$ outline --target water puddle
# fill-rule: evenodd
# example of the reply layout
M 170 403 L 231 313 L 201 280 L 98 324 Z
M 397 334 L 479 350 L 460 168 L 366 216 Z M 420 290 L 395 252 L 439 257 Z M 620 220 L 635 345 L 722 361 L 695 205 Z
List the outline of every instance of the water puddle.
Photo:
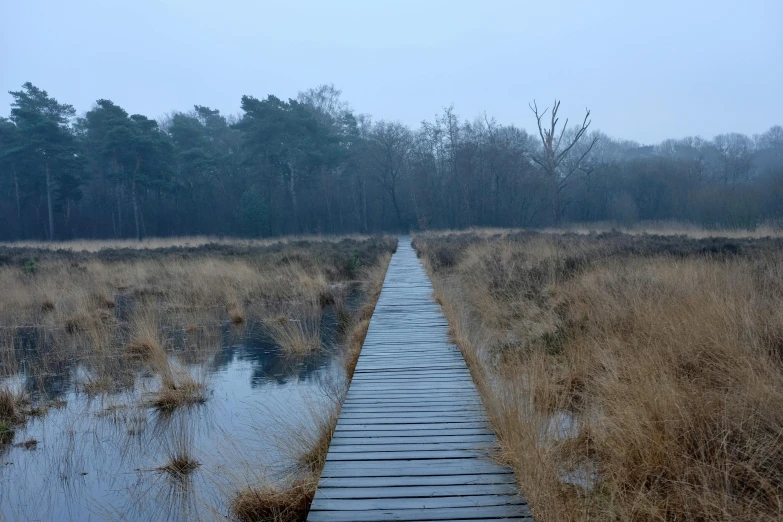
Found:
M 228 510 L 226 503 L 232 493 L 261 479 L 276 480 L 295 470 L 297 444 L 313 435 L 318 419 L 334 409 L 345 382 L 341 346 L 336 342 L 334 314 L 324 313 L 321 333 L 326 347 L 311 356 L 288 357 L 272 342 L 261 324 L 250 324 L 240 329 L 225 324 L 217 340 L 220 347 L 200 362 L 185 355 L 176 358 L 191 375 L 200 375 L 206 385 L 206 402 L 164 411 L 150 407 L 146 399 L 160 386 L 160 376 L 142 368 L 110 393 L 91 395 L 83 390 L 91 371 L 81 363 L 52 365 L 50 372 L 31 374 L 22 360 L 18 372 L 0 383 L 14 390 L 25 390 L 34 398 L 46 395 L 48 409 L 16 429 L 11 443 L 0 445 L 0 520 L 82 521 L 225 520 Z

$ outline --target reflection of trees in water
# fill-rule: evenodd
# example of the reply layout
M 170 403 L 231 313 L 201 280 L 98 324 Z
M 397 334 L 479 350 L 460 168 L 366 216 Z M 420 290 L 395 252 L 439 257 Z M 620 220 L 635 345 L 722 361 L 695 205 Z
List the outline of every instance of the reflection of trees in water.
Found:
M 236 360 L 250 362 L 253 367 L 251 386 L 256 387 L 269 383 L 285 384 L 291 382 L 311 381 L 324 369 L 329 367 L 342 350 L 337 318 L 334 307 L 328 306 L 323 309 L 320 326 L 322 348 L 313 354 L 305 356 L 294 356 L 287 354 L 271 340 L 262 323 L 251 323 L 238 328 L 228 324 L 218 328 L 200 328 L 197 332 L 169 331 L 167 336 L 179 358 L 187 365 L 207 364 L 209 371 L 225 369 Z M 10 360 L 0 360 L 2 375 L 8 376 L 17 373 L 22 376 L 24 390 L 34 399 L 41 398 L 55 400 L 74 390 L 78 382 L 84 381 L 86 374 L 103 378 L 112 383 L 112 393 L 131 389 L 141 365 L 140 361 L 131 361 L 114 351 L 101 355 L 84 352 L 85 343 L 77 335 L 73 336 L 39 327 L 20 327 L 13 335 L 14 348 Z M 345 304 L 353 312 L 360 306 L 362 300 L 359 291 L 352 291 Z M 219 345 L 219 349 L 202 349 L 206 346 L 212 347 Z
M 285 384 L 289 382 L 311 381 L 320 374 L 320 370 L 328 368 L 343 349 L 338 340 L 336 315 L 332 307 L 326 307 L 322 315 L 321 322 L 321 349 L 310 355 L 304 356 L 294 356 L 286 353 L 272 341 L 263 324 L 255 323 L 247 326 L 244 337 L 231 344 L 224 343 L 224 347 L 215 354 L 211 367 L 213 371 L 227 368 L 236 359 L 251 363 L 253 367 L 251 386 L 256 387 L 269 383 Z
M 68 334 L 61 330 L 37 327 L 22 327 L 14 330 L 12 360 L 3 361 L 0 376 L 20 375 L 22 388 L 33 401 L 42 400 L 58 400 L 76 388 L 77 382 L 83 384 L 87 378 L 99 379 L 110 384 L 108 391 L 116 393 L 133 389 L 136 373 L 140 368 L 140 361 L 129 360 L 116 350 L 97 350 L 91 345 L 87 336 L 80 333 Z
M 22 388 L 31 398 L 36 399 L 42 395 L 46 398 L 57 399 L 71 389 L 72 371 L 76 364 L 76 358 L 57 351 L 52 333 L 41 328 L 35 327 L 19 327 L 14 331 L 12 360 L 4 361 L 3 375 L 18 373 L 23 377 Z
M 236 360 L 251 362 L 253 369 L 251 380 L 251 386 L 256 387 L 272 382 L 279 384 L 285 384 L 289 382 L 310 381 L 320 370 L 329 367 L 335 357 L 339 354 L 340 348 L 328 345 L 315 353 L 304 357 L 291 356 L 287 354 L 270 340 L 269 336 L 259 328 L 251 333 L 239 344 L 224 347 L 214 356 L 211 369 L 216 370 L 226 369 Z

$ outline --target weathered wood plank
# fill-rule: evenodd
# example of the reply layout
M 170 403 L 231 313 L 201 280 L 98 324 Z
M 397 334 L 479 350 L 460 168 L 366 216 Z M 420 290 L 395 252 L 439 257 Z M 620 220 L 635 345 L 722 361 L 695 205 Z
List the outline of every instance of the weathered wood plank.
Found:
M 419 521 L 434 521 L 438 520 L 455 521 L 475 520 L 477 516 L 484 516 L 483 520 L 494 518 L 505 520 L 527 521 L 532 520 L 526 505 L 506 506 L 467 507 L 463 508 L 442 508 L 395 510 L 339 511 L 331 511 L 311 510 L 308 521 L 315 522 L 350 522 Z M 515 510 L 518 514 L 512 515 Z
M 474 507 L 512 505 L 523 505 L 527 503 L 517 495 L 510 495 L 491 494 L 487 495 L 477 495 L 442 497 L 412 497 L 368 499 L 333 499 L 323 496 L 319 497 L 318 510 L 351 510 L 355 511 L 378 510 L 397 510 Z
M 352 453 L 361 451 L 370 452 L 385 452 L 392 453 L 414 451 L 449 450 L 482 450 L 486 451 L 494 449 L 498 446 L 491 440 L 481 443 L 474 442 L 454 441 L 448 442 L 440 440 L 439 442 L 398 444 L 366 444 L 344 445 L 337 445 L 330 447 L 329 451 L 331 457 L 331 453 Z
M 440 497 L 445 497 L 471 495 L 518 495 L 518 488 L 512 483 L 495 484 L 450 485 L 434 486 L 406 486 L 390 487 L 320 488 L 316 494 L 316 498 L 339 499 L 364 499 L 393 498 Z
M 488 473 L 457 475 L 410 476 L 374 477 L 321 477 L 318 487 L 341 488 L 367 487 L 384 488 L 407 486 L 418 486 L 431 487 L 447 485 L 462 485 L 505 484 L 517 484 L 512 473 Z
M 469 458 L 488 457 L 488 451 L 476 449 L 442 449 L 424 450 L 416 448 L 409 451 L 367 451 L 362 448 L 358 448 L 358 451 L 352 453 L 344 452 L 338 452 L 330 453 L 329 458 L 333 461 L 390 460 L 415 460 L 438 459 Z
M 452 442 L 467 443 L 481 443 L 492 442 L 496 444 L 497 440 L 493 433 L 487 434 L 459 435 L 450 434 L 446 436 L 436 434 L 436 435 L 392 436 L 362 437 L 338 437 L 333 438 L 330 448 L 339 445 L 356 445 L 363 444 L 367 445 L 386 444 L 405 444 L 440 443 L 447 444 Z
M 447 476 L 478 473 L 495 474 L 505 472 L 506 468 L 483 458 L 466 459 L 440 459 L 397 461 L 353 461 L 349 462 L 337 461 L 327 461 L 322 472 L 321 477 L 352 477 L 429 476 L 443 475 Z

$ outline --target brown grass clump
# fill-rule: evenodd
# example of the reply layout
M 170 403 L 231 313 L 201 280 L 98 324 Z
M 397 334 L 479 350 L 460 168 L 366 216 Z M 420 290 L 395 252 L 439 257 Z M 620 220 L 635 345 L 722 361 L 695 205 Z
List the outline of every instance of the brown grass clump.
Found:
M 143 359 L 147 359 L 151 358 L 153 353 L 154 353 L 159 349 L 159 345 L 147 339 L 132 339 L 126 347 L 125 352 L 128 356 Z
M 0 387 L 0 421 L 10 424 L 18 423 L 24 421 L 25 413 L 22 408 L 25 401 L 22 396 L 5 387 Z
M 239 325 L 245 322 L 245 317 L 243 313 L 239 310 L 235 308 L 229 311 L 229 316 L 231 323 L 235 325 Z
M 162 377 L 162 382 L 161 387 L 150 401 L 149 404 L 159 410 L 164 411 L 172 411 L 177 408 L 183 406 L 189 406 L 206 403 L 206 386 L 203 382 L 199 382 L 183 369 L 170 373 L 166 377 Z
M 268 331 L 273 341 L 287 353 L 301 355 L 316 351 L 321 347 L 321 330 L 320 326 L 322 312 L 317 303 L 310 303 L 293 307 L 288 312 L 292 317 L 284 315 L 265 321 Z
M 313 477 L 294 480 L 289 483 L 278 485 L 270 483 L 255 487 L 248 487 L 240 491 L 231 499 L 230 506 L 231 512 L 239 522 L 256 522 L 260 521 L 281 522 L 297 522 L 305 520 L 311 502 L 317 486 L 317 478 Z
M 184 476 L 190 473 L 199 467 L 200 463 L 196 460 L 187 452 L 179 453 L 172 456 L 170 460 L 165 465 L 160 467 L 159 470 L 177 476 Z
M 142 302 L 136 309 L 131 321 L 130 339 L 125 348 L 125 354 L 132 357 L 153 361 L 159 370 L 168 371 L 168 361 L 160 334 L 161 328 L 160 319 L 157 309 L 157 305 L 153 302 Z
M 429 270 L 458 344 L 466 356 L 502 445 L 503 457 L 513 466 L 537 520 L 781 520 L 783 516 L 783 380 L 783 316 L 780 305 L 783 292 L 783 243 L 775 239 L 723 240 L 613 234 L 586 236 L 523 233 L 496 237 L 419 237 L 415 242 Z
M 30 451 L 36 450 L 38 446 L 38 440 L 34 439 L 28 439 L 28 440 L 15 444 L 14 446 Z
M 2 388 L 0 391 L 0 419 L 11 419 L 16 418 L 17 414 L 16 407 L 16 399 L 12 392 L 8 389 Z

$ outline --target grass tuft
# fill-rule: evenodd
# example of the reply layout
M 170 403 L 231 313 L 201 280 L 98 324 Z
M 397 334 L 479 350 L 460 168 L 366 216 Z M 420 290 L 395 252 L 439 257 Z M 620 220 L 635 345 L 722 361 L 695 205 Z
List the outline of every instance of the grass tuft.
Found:
M 255 522 L 262 521 L 285 522 L 296 522 L 304 520 L 306 516 L 317 486 L 317 478 L 309 477 L 305 479 L 299 479 L 283 485 L 277 485 L 270 483 L 259 486 L 245 488 L 236 493 L 230 502 L 231 512 L 239 522 Z
M 187 475 L 197 469 L 201 464 L 196 460 L 187 452 L 182 453 L 178 453 L 171 458 L 165 465 L 158 468 L 161 471 L 180 477 Z
M 166 412 L 172 411 L 182 406 L 189 406 L 206 403 L 206 388 L 205 384 L 197 381 L 183 370 L 181 375 L 178 375 L 175 379 L 165 382 L 150 401 L 149 404 L 159 410 Z
M 288 312 L 293 316 L 283 315 L 264 322 L 272 339 L 286 354 L 303 355 L 317 351 L 321 346 L 321 317 L 322 313 L 320 307 L 307 304 L 295 307 Z
M 14 446 L 30 451 L 36 450 L 38 446 L 39 441 L 35 439 L 31 439 L 15 444 Z
M 10 424 L 15 424 L 24 420 L 24 414 L 23 407 L 26 399 L 22 395 L 16 394 L 6 387 L 0 387 L 0 420 Z

